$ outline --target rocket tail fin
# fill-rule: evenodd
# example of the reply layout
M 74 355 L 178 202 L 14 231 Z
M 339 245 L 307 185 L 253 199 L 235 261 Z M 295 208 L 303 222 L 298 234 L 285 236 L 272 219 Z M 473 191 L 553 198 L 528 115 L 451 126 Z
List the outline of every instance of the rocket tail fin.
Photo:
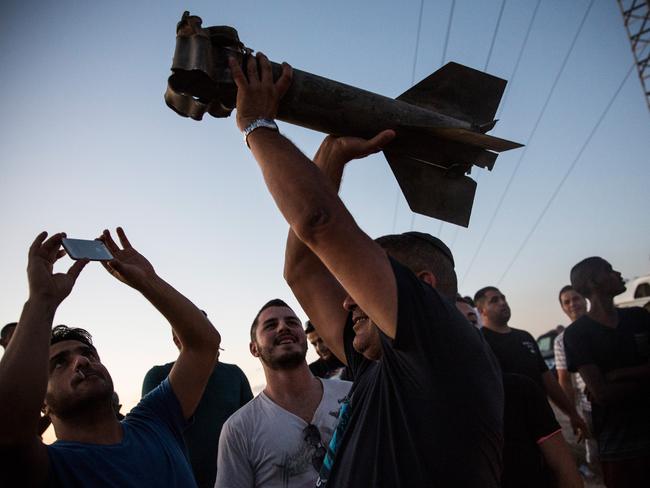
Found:
M 446 139 L 497 152 L 501 152 L 522 147 L 523 145 L 515 142 L 503 139 L 478 132 L 460 128 L 429 128 L 425 130 L 441 138 Z
M 387 160 L 410 207 L 414 212 L 466 227 L 468 227 L 476 188 L 476 182 L 467 176 L 452 175 L 441 168 L 414 158 L 384 151 Z
M 490 127 L 506 86 L 506 80 L 485 73 L 456 63 L 450 62 L 402 94 L 396 99 L 415 105 L 428 108 L 444 114 L 470 123 L 477 128 L 484 127 Z

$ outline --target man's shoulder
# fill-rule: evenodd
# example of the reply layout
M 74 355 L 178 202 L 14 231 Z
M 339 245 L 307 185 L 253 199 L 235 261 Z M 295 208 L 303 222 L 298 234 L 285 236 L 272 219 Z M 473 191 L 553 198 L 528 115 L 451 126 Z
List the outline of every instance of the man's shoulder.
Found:
M 349 391 L 352 385 L 352 382 L 343 380 L 336 378 L 329 378 L 327 379 L 319 378 L 323 385 L 323 395 L 334 397 L 338 400 L 346 395 Z
M 243 370 L 238 366 L 234 364 L 218 362 L 214 369 L 215 372 L 220 372 L 228 375 L 237 376 L 245 376 Z
M 165 377 L 170 372 L 175 363 L 176 362 L 171 362 L 161 365 L 155 365 L 148 370 L 147 375 L 150 375 L 165 374 Z
M 584 316 L 580 317 L 566 328 L 563 333 L 565 341 L 571 342 L 576 337 L 580 336 L 595 325 L 594 321 L 586 315 L 582 315 Z
M 510 327 L 511 333 L 515 335 L 512 337 L 519 337 L 524 338 L 528 340 L 533 340 L 534 342 L 534 337 L 529 332 L 525 330 L 512 327 Z
M 260 393 L 253 398 L 253 399 L 242 406 L 229 417 L 224 424 L 224 428 L 228 428 L 237 430 L 255 422 L 264 408 L 264 403 Z
M 641 307 L 626 307 L 624 308 L 618 308 L 618 313 L 621 318 L 633 321 L 638 321 L 647 323 L 650 318 L 650 312 L 648 309 Z

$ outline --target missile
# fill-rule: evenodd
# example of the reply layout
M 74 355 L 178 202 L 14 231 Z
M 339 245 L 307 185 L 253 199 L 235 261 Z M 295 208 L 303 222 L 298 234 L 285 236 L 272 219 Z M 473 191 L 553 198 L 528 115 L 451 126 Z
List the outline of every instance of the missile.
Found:
M 494 117 L 507 82 L 502 79 L 456 63 L 450 62 L 394 99 L 306 72 L 294 69 L 292 84 L 280 103 L 277 118 L 282 121 L 333 135 L 369 138 L 385 129 L 395 129 L 396 137 L 383 152 L 410 207 L 414 212 L 467 227 L 469 223 L 477 183 L 469 175 L 473 165 L 492 170 L 499 152 L 522 147 L 518 143 L 486 135 L 495 125 Z M 228 66 L 228 57 L 234 57 L 243 67 L 253 52 L 241 42 L 235 29 L 228 26 L 203 27 L 201 18 L 185 12 L 177 26 L 176 46 L 165 98 L 167 105 L 181 116 L 201 120 L 206 112 L 214 117 L 228 117 L 235 107 L 237 89 Z M 279 77 L 282 69 L 280 64 L 272 63 L 274 80 Z

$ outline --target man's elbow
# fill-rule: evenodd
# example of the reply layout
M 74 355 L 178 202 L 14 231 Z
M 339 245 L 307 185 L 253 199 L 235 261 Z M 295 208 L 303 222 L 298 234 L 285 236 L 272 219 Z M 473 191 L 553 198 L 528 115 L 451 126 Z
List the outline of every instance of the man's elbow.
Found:
M 219 332 L 212 326 L 211 327 L 210 334 L 209 332 L 210 337 L 208 341 L 208 346 L 212 352 L 213 350 L 215 354 L 219 349 L 221 341 L 221 337 Z
M 292 228 L 295 233 L 301 241 L 311 248 L 321 242 L 324 235 L 327 235 L 327 231 L 332 225 L 333 217 L 331 209 L 323 207 L 316 207 L 307 211 L 297 219 Z
M 216 357 L 220 346 L 221 341 L 221 337 L 218 331 L 211 325 L 205 332 L 199 345 L 201 352 L 207 356 Z

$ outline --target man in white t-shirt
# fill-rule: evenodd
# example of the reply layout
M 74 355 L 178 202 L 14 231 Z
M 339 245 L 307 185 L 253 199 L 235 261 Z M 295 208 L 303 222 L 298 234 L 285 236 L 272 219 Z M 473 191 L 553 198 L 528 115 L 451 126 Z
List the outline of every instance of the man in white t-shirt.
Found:
M 340 405 L 350 389 L 351 383 L 335 379 L 320 379 L 313 376 L 306 362 L 307 341 L 301 322 L 290 307 L 280 299 L 274 299 L 265 304 L 258 313 L 251 327 L 250 352 L 261 361 L 268 384 L 260 394 L 230 417 L 223 426 L 219 441 L 217 478 L 215 488 L 250 488 L 262 486 L 269 488 L 298 488 L 314 486 L 329 442 L 336 426 Z
M 554 340 L 554 355 L 558 381 L 570 401 L 576 404 L 590 429 L 592 429 L 591 410 L 591 403 L 585 394 L 586 386 L 579 373 L 572 373 L 568 372 L 564 343 L 564 330 Z M 585 298 L 581 295 L 570 285 L 566 285 L 559 291 L 559 299 L 562 310 L 573 323 L 587 312 L 587 303 Z M 585 437 L 586 462 L 591 465 L 597 461 L 597 445 L 593 438 Z

